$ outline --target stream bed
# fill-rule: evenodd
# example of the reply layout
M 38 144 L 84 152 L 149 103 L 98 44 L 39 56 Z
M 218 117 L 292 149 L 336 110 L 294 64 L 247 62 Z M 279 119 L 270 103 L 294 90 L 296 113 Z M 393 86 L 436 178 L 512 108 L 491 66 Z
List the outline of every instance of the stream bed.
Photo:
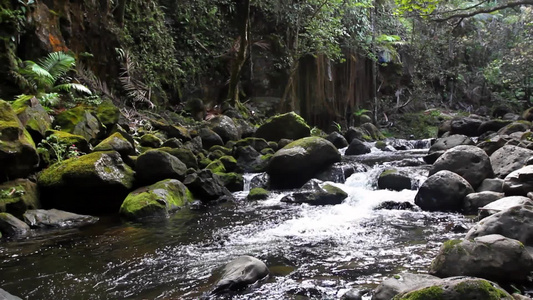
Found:
M 402 210 L 374 210 L 383 201 L 407 201 L 413 203 L 417 190 L 392 191 L 375 189 L 377 178 L 383 169 L 402 160 L 420 161 L 427 150 L 407 150 L 392 152 L 374 151 L 370 154 L 343 159 L 343 164 L 364 164 L 368 171 L 355 173 L 336 185 L 350 194 L 342 204 L 330 206 L 295 205 L 279 202 L 286 193 L 277 193 L 263 201 L 246 201 L 246 192 L 235 193 L 236 200 L 199 211 L 184 209 L 167 219 L 143 224 L 123 221 L 115 217 L 102 217 L 97 224 L 79 229 L 37 232 L 26 238 L 0 242 L 0 287 L 11 293 L 24 299 L 198 299 L 207 295 L 216 281 L 213 271 L 240 255 L 252 255 L 264 261 L 271 270 L 271 276 L 253 287 L 227 298 L 236 299 L 338 299 L 351 288 L 372 289 L 384 279 L 400 272 L 412 272 L 425 273 L 443 241 L 464 236 L 464 233 L 454 233 L 454 227 L 463 224 L 470 226 L 470 220 L 459 214 Z M 427 164 L 413 167 L 402 167 L 421 183 L 426 178 Z

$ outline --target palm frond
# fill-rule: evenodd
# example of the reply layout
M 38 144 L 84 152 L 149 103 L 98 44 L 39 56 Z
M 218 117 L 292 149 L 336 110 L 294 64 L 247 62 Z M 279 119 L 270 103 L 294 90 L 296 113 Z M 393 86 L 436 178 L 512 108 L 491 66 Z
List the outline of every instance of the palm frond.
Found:
M 24 67 L 19 69 L 19 73 L 25 78 L 29 81 L 33 81 L 34 85 L 36 85 L 36 88 L 49 86 L 54 83 L 55 79 L 48 71 L 32 61 L 24 61 Z
M 39 60 L 39 65 L 44 69 L 48 71 L 53 77 L 54 81 L 72 69 L 75 65 L 75 58 L 70 55 L 60 51 L 57 52 L 49 53 L 48 56 Z
M 64 83 L 66 84 L 61 84 L 54 86 L 53 91 L 62 91 L 69 92 L 72 90 L 73 90 L 84 93 L 90 95 L 92 95 L 92 92 L 85 86 L 81 84 L 77 83 Z
M 10 76 L 12 77 L 20 89 L 27 92 L 36 92 L 37 88 L 37 87 L 36 83 L 32 80 L 30 80 L 18 72 L 14 71 L 9 71 Z

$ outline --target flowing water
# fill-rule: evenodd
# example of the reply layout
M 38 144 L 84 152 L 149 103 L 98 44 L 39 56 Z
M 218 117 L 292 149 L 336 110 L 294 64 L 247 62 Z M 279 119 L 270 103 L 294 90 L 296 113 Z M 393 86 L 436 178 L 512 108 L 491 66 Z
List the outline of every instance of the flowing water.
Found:
M 239 255 L 252 255 L 264 261 L 271 269 L 271 277 L 232 297 L 232 299 L 339 299 L 342 294 L 352 287 L 371 289 L 385 278 L 399 272 L 425 272 L 443 240 L 463 236 L 452 231 L 454 225 L 470 222 L 459 214 L 394 210 L 374 210 L 381 202 L 390 200 L 414 202 L 416 191 L 406 190 L 398 192 L 375 189 L 376 176 L 389 165 L 420 165 L 413 167 L 397 167 L 410 173 L 420 184 L 425 178 L 427 166 L 421 165 L 421 157 L 427 150 L 408 150 L 391 153 L 374 150 L 371 154 L 344 159 L 343 165 L 364 164 L 367 170 L 350 175 L 344 183 L 335 183 L 350 195 L 341 205 L 327 206 L 293 205 L 280 202 L 285 193 L 273 194 L 268 200 L 251 202 L 245 200 L 246 192 L 235 193 L 236 201 L 209 208 L 204 211 L 181 210 L 169 219 L 145 224 L 124 222 L 114 217 L 103 218 L 95 225 L 79 229 L 38 232 L 29 238 L 0 242 L 0 287 L 24 299 L 196 299 L 206 296 L 216 281 L 213 271 Z

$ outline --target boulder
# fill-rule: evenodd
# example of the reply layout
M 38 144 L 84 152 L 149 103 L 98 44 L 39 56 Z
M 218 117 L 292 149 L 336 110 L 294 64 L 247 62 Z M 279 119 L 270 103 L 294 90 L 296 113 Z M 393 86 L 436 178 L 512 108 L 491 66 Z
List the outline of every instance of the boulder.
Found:
M 510 135 L 517 132 L 524 132 L 530 129 L 531 127 L 531 123 L 527 121 L 516 121 L 510 124 L 509 124 L 497 131 L 498 135 Z
M 460 276 L 442 279 L 431 285 L 401 293 L 395 296 L 392 300 L 437 300 L 478 299 L 513 300 L 513 297 L 495 283 L 484 279 L 473 277 L 466 277 Z
M 177 158 L 186 165 L 187 169 L 188 168 L 198 169 L 198 160 L 197 158 L 191 150 L 186 148 L 175 148 L 163 147 L 158 149 L 158 150 L 166 152 L 176 157 Z
M 502 193 L 503 191 L 503 186 L 504 180 L 499 178 L 487 178 L 482 181 L 481 185 L 477 188 L 477 192 L 491 191 L 493 192 Z
M 492 215 L 480 221 L 469 230 L 465 238 L 468 239 L 472 239 L 476 237 L 494 234 L 500 234 L 506 237 L 518 240 L 528 246 L 533 246 L 533 222 L 530 221 L 533 219 L 533 206 L 525 205 L 520 206 L 515 206 L 508 209 Z
M 404 273 L 396 275 L 382 282 L 374 291 L 372 298 L 372 300 L 390 300 L 394 298 L 397 294 L 403 293 L 407 291 L 414 290 L 431 285 L 440 281 L 438 277 L 426 274 L 419 274 Z
M 494 152 L 490 157 L 491 164 L 493 168 L 495 176 L 499 178 L 504 178 L 510 173 L 523 167 L 526 163 L 527 159 L 533 155 L 533 150 L 528 149 L 510 145 L 506 145 L 499 149 Z
M 210 128 L 221 137 L 224 143 L 231 141 L 235 141 L 240 139 L 240 134 L 237 127 L 234 122 L 230 117 L 223 115 L 218 115 L 208 121 Z
M 424 159 L 427 163 L 432 164 L 447 150 L 460 145 L 473 145 L 475 144 L 472 139 L 465 135 L 459 134 L 456 134 L 445 137 L 439 138 L 436 142 L 432 144 L 428 152 L 428 154 Z
M 39 192 L 38 189 L 37 184 L 27 179 L 17 179 L 15 180 L 0 184 L 0 212 L 6 212 L 11 214 L 20 219 L 21 219 L 24 212 L 29 209 L 35 209 L 40 208 Z
M 415 202 L 422 210 L 433 211 L 460 211 L 464 204 L 464 199 L 466 195 L 474 192 L 470 184 L 460 176 L 455 173 L 444 170 L 436 173 L 431 176 L 423 183 L 415 197 Z
M 464 199 L 463 212 L 464 214 L 475 215 L 478 213 L 478 209 L 490 203 L 500 199 L 506 196 L 502 193 L 490 191 L 483 191 L 485 192 L 480 192 L 468 194 Z
M 72 134 L 83 136 L 88 142 L 92 143 L 101 138 L 105 131 L 103 126 L 94 114 L 87 107 L 81 106 L 77 106 L 77 107 L 63 111 L 56 116 L 54 123 L 54 125 L 60 126 L 62 131 L 65 131 Z
M 106 128 L 110 129 L 118 123 L 121 114 L 119 108 L 113 104 L 112 100 L 105 100 L 96 107 L 95 114 L 98 119 Z
M 47 112 L 37 99 L 33 97 L 29 99 L 22 97 L 22 98 L 12 103 L 12 107 L 21 123 L 24 127 L 30 134 L 34 140 L 38 141 L 45 137 L 45 132 L 50 129 L 52 122 L 50 117 Z
M 318 174 L 314 177 L 322 181 L 329 181 L 337 183 L 345 183 L 346 179 L 356 172 L 365 172 L 369 169 L 363 164 L 354 163 L 352 164 L 345 164 L 341 162 L 334 164 Z
M 166 179 L 149 186 L 139 188 L 129 194 L 124 201 L 119 209 L 119 213 L 123 216 L 129 219 L 140 219 L 146 217 L 166 217 L 172 212 L 179 209 L 193 201 L 192 195 L 185 185 L 177 179 Z
M 416 211 L 417 207 L 413 204 L 411 202 L 405 201 L 398 201 L 388 200 L 390 201 L 385 201 L 380 203 L 380 204 L 373 209 L 378 210 L 407 210 Z
M 147 134 L 142 135 L 139 140 L 139 144 L 144 147 L 157 148 L 161 147 L 162 143 L 163 145 L 163 140 L 154 134 L 149 133 L 145 133 Z
M 528 252 L 520 241 L 508 238 L 498 234 L 493 234 L 475 238 L 471 240 L 451 240 L 444 243 L 432 263 L 429 272 L 431 274 L 439 277 L 466 276 L 481 277 L 490 280 L 502 283 L 517 282 L 523 282 L 527 281 L 527 277 L 533 269 L 533 258 Z
M 237 173 L 233 172 L 228 172 L 230 173 L 217 173 L 214 175 L 218 176 L 223 185 L 231 192 L 233 192 L 242 191 L 244 187 L 244 179 L 242 174 Z
M 3 235 L 8 236 L 13 236 L 25 234 L 26 232 L 30 230 L 30 227 L 25 223 L 14 216 L 8 213 L 0 213 L 0 231 Z
M 360 125 L 360 128 L 366 132 L 369 137 L 373 140 L 380 140 L 385 139 L 385 137 L 377 127 L 373 124 L 369 122 Z
M 68 228 L 79 227 L 88 225 L 96 223 L 99 218 L 87 215 L 81 215 L 59 210 L 55 209 L 45 210 L 43 209 L 27 210 L 23 216 L 24 220 L 30 227 L 35 228 Z
M 329 141 L 336 147 L 339 149 L 349 146 L 347 141 L 344 137 L 343 135 L 336 131 L 335 131 L 331 133 L 325 138 Z
M 505 177 L 503 185 L 503 189 L 506 195 L 517 195 L 526 196 L 529 192 L 533 191 L 533 165 L 528 165 L 512 172 Z
M 264 124 L 259 127 L 255 133 L 255 137 L 262 138 L 268 141 L 273 141 L 277 142 L 281 139 L 290 139 L 295 140 L 310 136 L 310 128 L 302 117 L 293 112 L 287 113 L 275 116 L 267 120 Z
M 406 189 L 410 190 L 412 187 L 411 179 L 407 173 L 401 172 L 396 169 L 385 169 L 380 175 L 378 179 L 378 189 L 388 189 L 396 191 L 400 191 Z
M 33 140 L 31 136 L 18 119 L 10 104 L 0 99 L 0 183 L 9 179 L 25 177 L 35 170 L 39 163 L 39 156 Z
M 261 279 L 269 275 L 269 271 L 267 267 L 263 262 L 256 258 L 251 256 L 241 256 L 226 264 L 223 268 L 221 278 L 217 283 L 213 292 L 215 294 L 222 294 L 228 292 L 241 290 Z
M 509 138 L 508 137 L 504 137 L 497 135 L 495 135 L 482 140 L 480 137 L 480 141 L 482 141 L 477 144 L 477 147 L 481 149 L 490 156 L 499 149 L 504 146 L 509 142 Z
M 173 179 L 184 180 L 187 170 L 187 166 L 178 158 L 164 151 L 158 150 L 151 150 L 147 151 L 138 157 L 136 164 L 136 177 L 141 184 L 151 184 L 166 179 Z
M 173 125 L 162 122 L 152 121 L 152 124 L 155 129 L 159 130 L 164 133 L 169 138 L 175 138 L 182 142 L 192 141 L 191 140 L 191 136 L 189 132 L 185 127 L 181 126 Z
M 209 202 L 226 198 L 233 198 L 231 193 L 224 185 L 220 178 L 212 173 L 211 170 L 205 169 L 198 172 L 188 175 L 183 182 L 187 187 L 191 191 L 195 198 L 199 199 L 205 202 Z
M 249 122 L 243 119 L 234 119 L 234 122 L 242 138 L 245 138 L 252 137 L 255 133 L 257 129 Z
M 341 189 L 337 187 L 330 184 L 324 184 L 317 180 L 313 179 L 307 183 L 303 186 L 301 191 L 295 192 L 286 196 L 281 199 L 281 202 L 292 203 L 298 203 L 296 204 L 306 203 L 310 205 L 332 205 L 341 204 L 343 200 L 347 198 L 348 194 Z
M 119 133 L 117 132 L 111 135 L 105 139 L 96 146 L 94 147 L 93 151 L 117 151 L 123 156 L 131 155 L 135 153 L 133 145 Z
M 485 121 L 479 126 L 478 131 L 480 135 L 490 131 L 496 132 L 500 130 L 502 128 L 513 122 L 509 120 L 494 119 L 492 120 Z
M 484 121 L 476 118 L 466 117 L 462 118 L 458 118 L 451 121 L 451 127 L 450 134 L 460 134 L 465 135 L 471 137 L 479 136 L 479 132 L 478 129 L 483 122 Z
M 73 145 L 81 151 L 85 153 L 91 152 L 90 146 L 87 140 L 82 136 L 69 133 L 64 131 L 52 130 L 48 130 L 45 134 L 45 138 L 49 138 L 57 143 L 67 146 Z
M 266 140 L 261 138 L 252 137 L 248 137 L 248 138 L 243 139 L 236 142 L 235 147 L 239 148 L 240 147 L 251 146 L 255 151 L 260 152 L 265 149 L 270 147 L 270 146 Z
M 253 173 L 264 172 L 267 167 L 272 155 L 262 155 L 256 150 L 251 146 L 245 146 L 243 147 L 238 147 L 235 152 L 235 156 L 237 165 L 236 168 L 241 171 L 247 173 Z
M 433 165 L 429 172 L 429 176 L 430 176 L 442 170 L 447 170 L 455 173 L 459 175 L 469 182 L 472 187 L 475 188 L 480 185 L 485 178 L 492 177 L 493 172 L 490 160 L 487 154 L 482 150 L 475 146 L 465 145 L 460 145 L 448 150 L 441 156 L 437 160 Z
M 527 197 L 521 196 L 511 196 L 509 197 L 505 197 L 492 202 L 484 206 L 479 209 L 479 217 L 484 218 L 488 216 L 508 209 L 515 206 L 526 205 L 533 205 L 533 200 Z
M 108 152 L 97 152 L 69 159 L 53 165 L 43 171 L 38 178 L 38 183 L 41 193 L 41 200 L 43 207 L 60 209 L 77 213 L 92 214 L 108 213 L 117 211 L 124 198 L 133 185 L 134 173 L 132 169 L 123 162 L 119 153 L 114 151 Z
M 224 144 L 223 140 L 222 139 L 217 133 L 210 129 L 204 127 L 199 130 L 199 132 L 198 132 L 202 142 L 203 149 L 209 149 L 213 146 L 218 145 L 223 146 Z
M 252 188 L 247 196 L 247 200 L 265 200 L 269 198 L 270 192 L 267 190 L 263 188 L 257 188 Z
M 362 140 L 364 134 L 362 129 L 358 127 L 351 127 L 349 128 L 348 128 L 344 136 L 348 143 L 349 144 L 355 139 Z
M 341 155 L 335 146 L 325 139 L 318 137 L 308 137 L 293 142 L 276 152 L 272 157 L 267 167 L 267 172 L 270 177 L 271 186 L 274 188 L 297 188 L 301 186 L 319 172 L 325 169 L 334 163 L 340 161 Z
M 371 152 L 371 148 L 362 141 L 358 139 L 354 138 L 348 147 L 345 152 L 345 155 L 359 155 L 369 153 Z

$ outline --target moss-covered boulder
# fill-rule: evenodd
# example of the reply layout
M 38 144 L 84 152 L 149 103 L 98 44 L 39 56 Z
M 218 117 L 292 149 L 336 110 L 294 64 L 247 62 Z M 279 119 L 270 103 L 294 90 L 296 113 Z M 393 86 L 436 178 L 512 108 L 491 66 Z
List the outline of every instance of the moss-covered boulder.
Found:
M 186 174 L 187 166 L 179 159 L 171 154 L 158 149 L 156 150 L 151 150 L 147 151 L 138 157 L 136 164 L 136 176 L 141 184 L 151 184 L 166 179 L 174 179 L 183 180 Z
M 144 147 L 157 148 L 159 148 L 163 143 L 163 141 L 158 137 L 154 134 L 151 134 L 147 133 L 142 136 L 139 141 L 140 145 Z
M 240 139 L 240 134 L 234 122 L 230 117 L 223 115 L 218 115 L 213 118 L 209 120 L 209 127 L 221 137 L 224 143 L 226 143 L 229 141 L 235 141 Z
M 370 123 L 365 123 L 360 126 L 368 135 L 373 140 L 381 140 L 385 139 L 385 136 L 381 132 L 374 124 Z
M 232 199 L 232 195 L 230 191 L 225 187 L 219 176 L 214 175 L 211 170 L 205 169 L 198 172 L 188 175 L 183 182 L 187 186 L 194 196 L 204 202 L 209 202 L 219 200 L 226 198 Z
M 232 172 L 236 170 L 237 168 L 237 160 L 232 156 L 227 155 L 219 158 L 220 161 L 224 166 L 227 172 Z
M 134 148 L 132 144 L 118 132 L 116 132 L 105 139 L 96 146 L 94 147 L 93 151 L 117 151 L 123 156 L 134 154 Z
M 81 151 L 85 153 L 89 153 L 91 151 L 90 146 L 86 138 L 82 136 L 69 133 L 64 131 L 52 130 L 48 130 L 45 134 L 45 138 L 51 137 L 51 140 L 64 145 L 74 145 Z
M 123 200 L 133 185 L 134 179 L 134 171 L 123 162 L 119 153 L 114 151 L 108 152 L 96 152 L 79 157 L 72 158 L 53 165 L 43 171 L 38 178 L 38 183 L 41 193 L 41 204 L 47 208 L 55 208 L 77 213 L 96 214 L 116 212 L 119 208 Z
M 51 127 L 52 121 L 50 117 L 44 108 L 37 99 L 34 97 L 30 99 L 22 98 L 12 103 L 12 107 L 22 124 L 28 131 L 32 136 L 37 141 L 41 139 L 45 136 L 45 132 Z
M 109 100 L 104 100 L 95 110 L 95 114 L 98 119 L 106 128 L 110 129 L 118 123 L 120 115 L 120 110 Z
M 212 130 L 208 128 L 205 127 L 200 129 L 198 133 L 200 138 L 201 138 L 202 144 L 203 149 L 209 149 L 213 146 L 218 145 L 222 146 L 225 144 L 224 143 L 222 139 L 217 133 Z
M 288 195 L 282 198 L 280 202 L 294 203 L 298 204 L 305 203 L 312 205 L 332 205 L 341 204 L 343 200 L 347 198 L 348 194 L 341 189 L 333 185 L 329 184 L 324 184 L 316 179 L 312 179 L 311 181 L 305 184 L 302 188 L 303 190 Z
M 252 188 L 247 196 L 247 200 L 264 200 L 268 198 L 270 194 L 271 193 L 267 190 L 263 188 L 255 187 L 257 188 Z
M 151 121 L 152 125 L 155 129 L 159 130 L 164 133 L 165 133 L 168 138 L 175 138 L 183 142 L 186 142 L 192 140 L 191 135 L 188 130 L 188 129 L 182 126 L 180 126 L 168 124 L 162 121 Z
M 38 189 L 37 184 L 27 179 L 16 179 L 16 180 L 7 182 L 0 185 L 0 212 L 6 212 L 11 214 L 21 219 L 23 214 L 26 210 L 40 208 L 39 192 Z
M 321 137 L 308 137 L 294 141 L 277 152 L 271 158 L 267 167 L 267 172 L 270 177 L 271 186 L 274 188 L 298 188 L 318 173 L 341 159 L 341 155 L 337 149 L 332 143 Z
M 209 165 L 205 166 L 207 167 L 205 168 L 210 170 L 214 173 L 222 173 L 226 172 L 226 170 L 223 163 L 219 160 L 214 160 L 216 161 L 212 161 Z
M 255 150 L 259 152 L 266 148 L 270 147 L 270 146 L 266 140 L 262 138 L 250 137 L 243 139 L 236 142 L 235 146 L 238 147 L 250 146 L 254 148 Z
M 105 132 L 104 128 L 102 124 L 91 110 L 91 109 L 83 106 L 79 106 L 74 108 L 66 110 L 57 115 L 53 124 L 60 126 L 62 131 L 65 131 L 69 133 L 82 136 L 91 143 L 95 143 L 99 139 L 100 139 Z
M 27 176 L 39 165 L 39 156 L 32 138 L 28 132 L 24 127 L 13 110 L 10 104 L 0 99 L 0 182 L 8 180 Z
M 178 180 L 172 179 L 166 179 L 149 186 L 140 188 L 128 194 L 128 195 L 120 207 L 119 213 L 123 216 L 130 219 L 137 219 L 149 216 L 166 216 L 170 213 L 184 206 L 193 201 L 192 195 L 185 185 Z
M 198 169 L 198 160 L 197 158 L 191 150 L 186 148 L 175 148 L 163 147 L 158 149 L 161 151 L 164 151 L 176 157 L 181 161 L 189 168 Z
M 258 128 L 254 136 L 258 138 L 263 138 L 268 141 L 273 141 L 277 142 L 281 139 L 290 139 L 295 140 L 310 136 L 310 128 L 302 117 L 293 112 L 289 112 L 289 113 L 278 115 L 271 118 Z
M 214 174 L 219 177 L 220 180 L 227 189 L 231 192 L 242 191 L 244 186 L 244 179 L 242 175 L 234 172 L 224 173 L 219 172 L 219 173 Z

